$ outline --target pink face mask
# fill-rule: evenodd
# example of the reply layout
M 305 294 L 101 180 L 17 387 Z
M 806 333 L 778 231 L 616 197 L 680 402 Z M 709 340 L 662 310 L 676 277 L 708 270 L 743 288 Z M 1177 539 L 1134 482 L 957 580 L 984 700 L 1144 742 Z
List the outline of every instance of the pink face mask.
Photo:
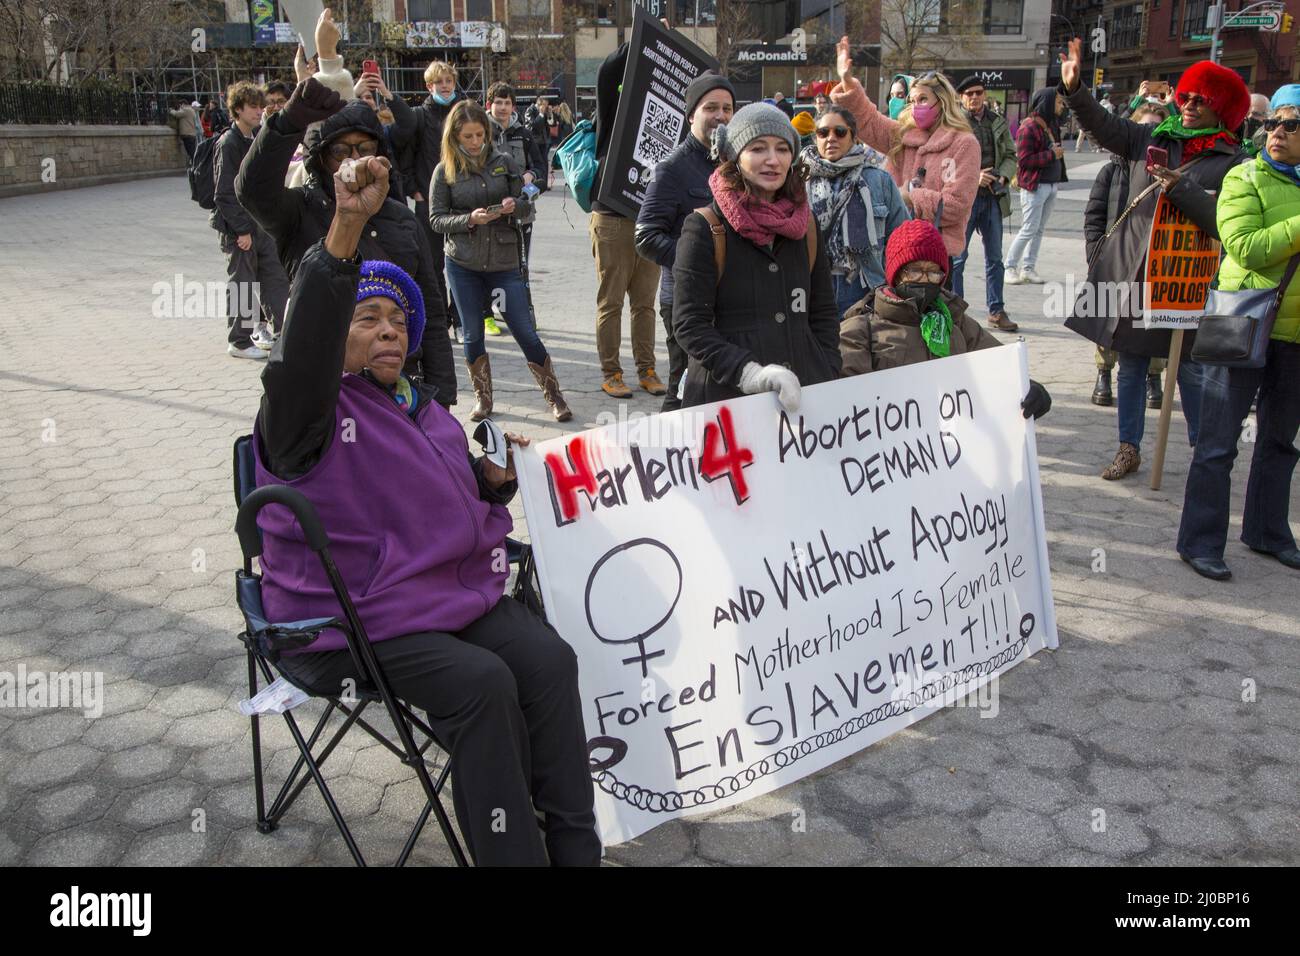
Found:
M 912 117 L 917 126 L 922 129 L 930 129 L 938 119 L 940 111 L 937 105 L 925 103 L 919 103 L 912 106 Z

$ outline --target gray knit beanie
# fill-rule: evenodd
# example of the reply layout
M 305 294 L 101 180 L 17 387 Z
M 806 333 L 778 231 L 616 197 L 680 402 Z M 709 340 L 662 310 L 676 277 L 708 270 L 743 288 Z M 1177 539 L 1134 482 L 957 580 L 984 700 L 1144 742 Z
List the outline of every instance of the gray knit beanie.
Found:
M 774 105 L 760 102 L 748 105 L 737 111 L 730 122 L 716 127 L 712 135 L 711 157 L 720 162 L 734 161 L 747 145 L 755 139 L 764 136 L 777 136 L 786 140 L 794 154 L 798 154 L 800 148 L 799 137 L 786 114 Z

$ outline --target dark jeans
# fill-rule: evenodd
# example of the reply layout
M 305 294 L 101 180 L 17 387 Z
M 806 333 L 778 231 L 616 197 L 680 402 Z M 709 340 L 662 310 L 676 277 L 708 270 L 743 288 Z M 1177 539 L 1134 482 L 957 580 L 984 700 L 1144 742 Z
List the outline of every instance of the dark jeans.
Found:
M 189 160 L 192 164 L 196 147 L 196 137 L 182 135 L 179 137 Z
M 688 362 L 688 355 L 677 341 L 673 330 L 672 303 L 659 302 L 660 315 L 665 331 L 665 338 L 669 359 L 669 374 L 666 393 L 660 412 L 672 411 L 681 408 L 681 401 L 678 394 L 682 378 L 685 374 Z
M 1147 379 L 1152 359 L 1145 356 L 1120 352 L 1118 356 L 1119 371 L 1118 378 L 1117 415 L 1119 440 L 1140 448 L 1143 436 L 1147 411 Z M 1203 377 L 1209 368 L 1188 360 L 1179 363 L 1177 378 L 1178 391 L 1187 425 L 1189 445 L 1196 446 L 1199 440 L 1203 394 Z
M 1288 522 L 1291 479 L 1300 453 L 1294 445 L 1300 423 L 1300 343 L 1273 341 L 1269 345 L 1266 365 L 1261 370 L 1205 366 L 1200 436 L 1189 472 L 1177 545 L 1178 552 L 1189 557 L 1223 559 L 1228 527 L 1232 468 L 1238 452 L 1237 441 L 1258 389 L 1257 435 L 1246 489 L 1241 540 L 1252 549 L 1272 553 L 1294 549 L 1296 544 Z
M 447 315 L 447 328 L 453 328 L 460 324 L 454 301 L 451 296 L 445 272 L 445 264 L 444 235 L 433 230 L 429 218 L 429 204 L 427 200 L 416 201 L 415 212 L 429 242 L 434 268 L 447 298 L 444 304 Z
M 259 316 L 264 313 L 269 319 L 276 334 L 281 331 L 289 294 L 289 281 L 277 253 L 275 242 L 261 229 L 255 228 L 252 234 L 252 247 L 247 251 L 239 249 L 236 236 L 222 233 L 220 242 L 222 252 L 226 254 L 228 279 L 226 294 L 228 342 L 239 349 L 252 346 L 251 335 Z
M 553 865 L 599 865 L 601 847 L 595 831 L 594 798 L 580 701 L 576 655 L 551 627 L 514 599 L 502 598 L 490 612 L 457 633 L 425 632 L 374 643 L 375 654 L 395 693 L 415 708 L 427 711 L 430 725 L 451 756 L 451 785 L 457 821 L 471 856 L 478 865 L 546 865 L 548 856 Z M 282 658 L 279 667 L 296 682 L 320 693 L 337 694 L 344 679 L 358 677 L 349 652 L 340 650 Z M 539 813 L 544 818 L 545 846 L 536 820 Z
M 536 332 L 526 275 L 519 271 L 480 272 L 465 268 L 452 259 L 447 259 L 447 273 L 453 299 L 457 302 L 464 332 L 465 359 L 472 363 L 487 352 L 484 337 L 484 317 L 492 314 L 494 307 L 500 311 L 509 329 L 528 361 L 538 365 L 545 364 L 547 352 Z
M 849 309 L 863 299 L 870 291 L 864 283 L 860 275 L 857 280 L 850 280 L 844 275 L 832 274 L 833 290 L 835 295 L 838 317 L 841 321 Z
M 953 258 L 951 288 L 956 295 L 964 298 L 964 270 L 969 254 L 969 243 L 977 228 L 983 242 L 985 263 L 986 301 L 989 314 L 1004 310 L 1004 265 L 1002 253 L 1003 222 L 998 201 L 988 190 L 980 188 L 978 192 L 966 226 L 966 247 L 961 254 Z

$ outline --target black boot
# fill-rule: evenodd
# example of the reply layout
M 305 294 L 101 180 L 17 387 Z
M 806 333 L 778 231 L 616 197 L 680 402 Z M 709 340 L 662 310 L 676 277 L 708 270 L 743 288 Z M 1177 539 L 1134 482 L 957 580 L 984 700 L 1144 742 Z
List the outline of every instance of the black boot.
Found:
M 1147 378 L 1147 407 L 1150 409 L 1157 409 L 1161 408 L 1163 400 L 1163 392 L 1161 376 L 1158 374 L 1149 374 Z
M 1099 406 L 1111 406 L 1113 402 L 1111 370 L 1107 369 L 1099 369 L 1096 384 L 1091 399 L 1092 403 Z

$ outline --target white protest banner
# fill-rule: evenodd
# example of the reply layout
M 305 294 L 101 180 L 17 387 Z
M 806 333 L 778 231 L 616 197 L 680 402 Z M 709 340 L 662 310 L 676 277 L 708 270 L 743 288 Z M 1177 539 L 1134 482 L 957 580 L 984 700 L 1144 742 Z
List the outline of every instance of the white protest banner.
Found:
M 280 7 L 286 13 L 293 28 L 300 36 L 306 56 L 309 60 L 317 54 L 315 42 L 315 30 L 317 22 L 325 7 L 323 0 L 280 0 Z
M 780 787 L 867 746 L 983 686 L 993 676 L 1057 641 L 1032 427 L 1018 405 L 1029 384 L 1024 346 L 1016 344 L 805 388 L 800 413 L 788 417 L 771 393 L 615 424 L 516 451 L 522 495 L 549 620 L 576 651 L 602 840 L 620 843 L 676 816 L 717 810 Z

